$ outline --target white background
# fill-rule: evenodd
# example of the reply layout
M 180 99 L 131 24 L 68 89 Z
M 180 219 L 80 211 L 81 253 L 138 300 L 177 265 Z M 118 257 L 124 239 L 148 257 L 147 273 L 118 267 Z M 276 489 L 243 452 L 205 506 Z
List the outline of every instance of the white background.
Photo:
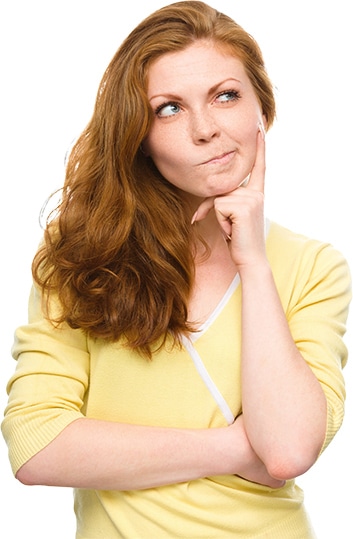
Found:
M 14 328 L 26 321 L 31 261 L 41 234 L 37 218 L 42 204 L 49 194 L 62 185 L 65 151 L 90 118 L 97 88 L 103 72 L 121 41 L 141 19 L 167 2 L 155 0 L 140 3 L 115 0 L 2 0 L 0 7 L 1 71 L 1 142 L 1 282 L 2 286 L 1 319 L 0 402 L 2 410 L 6 404 L 5 385 L 15 366 L 10 354 Z M 296 231 L 333 243 L 346 257 L 353 268 L 351 184 L 352 178 L 353 83 L 351 75 L 353 43 L 349 0 L 298 0 L 294 3 L 275 0 L 212 0 L 211 5 L 230 15 L 255 37 L 263 51 L 270 76 L 275 84 L 278 106 L 278 119 L 267 138 L 268 154 L 267 179 L 267 215 Z M 320 539 L 351 539 L 353 535 L 351 492 L 353 477 L 351 460 L 353 453 L 352 431 L 353 401 L 352 363 L 345 368 L 348 394 L 345 423 L 337 436 L 315 466 L 297 482 L 305 489 L 307 506 Z M 0 483 L 3 495 L 0 525 L 0 535 L 9 539 L 32 537 L 36 539 L 67 539 L 75 537 L 71 489 L 22 486 L 12 478 L 5 443 L 0 438 Z M 346 342 L 352 350 L 352 316 Z

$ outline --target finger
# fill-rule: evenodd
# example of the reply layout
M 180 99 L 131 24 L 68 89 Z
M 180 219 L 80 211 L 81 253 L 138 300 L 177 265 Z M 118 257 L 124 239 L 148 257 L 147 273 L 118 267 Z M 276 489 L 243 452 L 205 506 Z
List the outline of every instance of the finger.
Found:
M 209 197 L 204 200 L 200 205 L 197 210 L 194 214 L 191 221 L 191 224 L 195 223 L 195 222 L 203 220 L 208 214 L 210 210 L 214 208 L 214 202 L 215 198 L 213 197 Z
M 226 241 L 230 241 L 232 236 L 232 215 L 227 215 L 223 213 L 220 209 L 216 209 L 216 216 L 219 224 L 223 232 L 224 237 Z
M 252 170 L 250 176 L 249 182 L 247 188 L 258 191 L 264 193 L 265 173 L 266 164 L 265 159 L 265 133 L 263 127 L 261 123 L 257 136 L 257 146 L 255 162 Z

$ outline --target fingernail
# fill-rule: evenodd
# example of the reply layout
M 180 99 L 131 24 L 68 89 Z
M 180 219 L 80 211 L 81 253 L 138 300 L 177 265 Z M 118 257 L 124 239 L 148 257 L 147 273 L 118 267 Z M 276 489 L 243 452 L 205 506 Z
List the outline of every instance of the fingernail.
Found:
M 199 211 L 196 211 L 193 216 L 191 220 L 191 225 L 193 225 L 197 218 L 198 212 Z
M 265 131 L 264 126 L 260 121 L 258 125 L 259 129 L 259 130 L 262 136 L 263 140 L 265 140 Z
M 248 174 L 248 175 L 245 179 L 241 181 L 237 187 L 237 189 L 240 187 L 246 187 L 248 183 L 250 178 L 250 174 Z
M 230 243 L 232 239 L 231 235 L 229 235 L 225 233 L 223 233 L 222 236 L 224 240 L 227 245 L 229 244 L 229 241 Z

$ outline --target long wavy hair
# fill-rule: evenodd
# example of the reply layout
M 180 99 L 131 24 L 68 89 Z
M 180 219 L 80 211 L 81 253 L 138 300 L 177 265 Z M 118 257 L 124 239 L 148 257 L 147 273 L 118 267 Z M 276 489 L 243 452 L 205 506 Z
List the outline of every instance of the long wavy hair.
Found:
M 161 346 L 169 334 L 177 343 L 180 335 L 193 329 L 187 321 L 187 308 L 194 277 L 194 233 L 190 224 L 190 216 L 179 192 L 162 177 L 150 158 L 141 152 L 141 145 L 149 130 L 153 115 L 146 93 L 149 65 L 163 54 L 184 49 L 197 40 L 206 39 L 223 46 L 242 61 L 260 102 L 269 127 L 275 118 L 275 104 L 272 85 L 268 77 L 261 52 L 255 40 L 232 19 L 200 1 L 181 1 L 159 9 L 139 24 L 122 43 L 105 72 L 99 87 L 92 118 L 72 149 L 68 159 L 61 201 L 52 219 L 47 221 L 43 243 L 36 254 L 32 266 L 34 280 L 42 289 L 47 316 L 55 324 L 67 323 L 71 328 L 80 328 L 93 337 L 113 341 L 124 340 L 128 346 L 150 358 L 156 345 Z M 48 308 L 52 295 L 58 299 L 60 308 L 55 314 Z

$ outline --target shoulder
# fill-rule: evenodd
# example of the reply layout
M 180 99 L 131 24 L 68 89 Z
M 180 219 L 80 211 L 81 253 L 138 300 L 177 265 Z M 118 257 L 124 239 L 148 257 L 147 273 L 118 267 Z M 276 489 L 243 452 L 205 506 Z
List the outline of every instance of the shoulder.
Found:
M 291 286 L 310 288 L 326 289 L 326 293 L 344 294 L 346 298 L 350 297 L 351 291 L 351 275 L 347 261 L 341 252 L 330 243 L 315 239 L 293 231 L 274 222 L 270 221 L 268 226 L 267 249 L 268 258 L 277 283 L 282 287 L 286 289 Z M 327 288 L 331 289 L 330 293 Z
M 339 251 L 331 244 L 305 235 L 291 230 L 273 221 L 268 222 L 267 249 L 269 258 L 275 263 L 278 261 L 282 264 L 293 263 L 294 260 L 304 262 L 312 263 L 319 258 L 323 263 L 336 264 L 342 264 L 348 268 L 348 264 L 343 254 Z

